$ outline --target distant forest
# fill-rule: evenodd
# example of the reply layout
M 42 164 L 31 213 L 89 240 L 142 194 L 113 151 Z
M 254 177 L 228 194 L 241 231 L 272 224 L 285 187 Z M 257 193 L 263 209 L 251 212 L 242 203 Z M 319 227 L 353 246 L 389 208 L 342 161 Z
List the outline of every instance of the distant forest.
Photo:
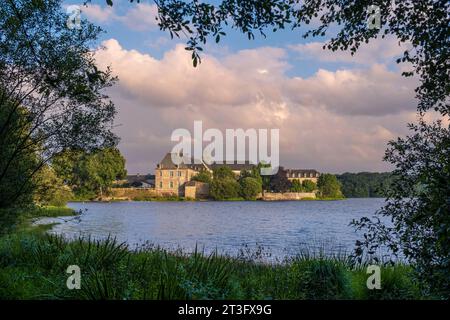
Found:
M 386 192 L 390 185 L 393 178 L 392 174 L 388 172 L 379 173 L 363 172 L 358 173 L 346 173 L 336 176 L 342 186 L 342 191 L 345 197 L 350 198 L 373 197 L 384 197 Z

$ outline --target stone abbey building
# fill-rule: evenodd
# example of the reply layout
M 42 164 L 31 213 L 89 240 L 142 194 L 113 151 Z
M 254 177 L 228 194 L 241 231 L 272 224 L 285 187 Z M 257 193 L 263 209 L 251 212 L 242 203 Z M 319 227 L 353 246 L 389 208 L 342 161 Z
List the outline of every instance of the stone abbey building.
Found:
M 214 163 L 209 165 L 201 161 L 196 161 L 202 163 L 196 164 L 193 158 L 188 158 L 181 156 L 184 159 L 178 165 L 173 162 L 171 153 L 167 153 L 163 159 L 158 163 L 155 172 L 155 189 L 159 195 L 168 195 L 185 196 L 185 192 L 203 193 L 207 193 L 206 186 L 201 183 L 190 180 L 201 171 L 207 171 L 211 172 L 215 169 L 224 166 L 229 167 L 237 177 L 242 170 L 250 170 L 256 166 L 247 162 L 240 164 L 241 163 L 224 164 Z M 297 180 L 301 182 L 305 180 L 310 180 L 316 183 L 320 174 L 318 171 L 311 169 L 287 169 L 286 172 L 287 177 L 290 181 Z

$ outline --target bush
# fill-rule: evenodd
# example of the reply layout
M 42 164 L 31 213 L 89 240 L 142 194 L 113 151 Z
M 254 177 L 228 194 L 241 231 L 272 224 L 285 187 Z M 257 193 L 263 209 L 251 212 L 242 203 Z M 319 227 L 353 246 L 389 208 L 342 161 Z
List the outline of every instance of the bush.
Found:
M 259 181 L 255 178 L 250 177 L 246 177 L 241 180 L 241 192 L 240 192 L 242 197 L 247 200 L 255 200 L 258 194 L 262 192 L 262 185 L 260 181 Z
M 239 197 L 240 187 L 239 183 L 233 178 L 226 178 L 224 179 L 214 179 L 211 184 L 210 189 L 210 195 L 213 199 L 218 200 L 222 200 L 235 198 Z
M 304 180 L 302 183 L 302 187 L 305 193 L 306 192 L 312 192 L 316 190 L 317 188 L 317 186 L 313 181 L 309 180 Z
M 191 179 L 192 181 L 196 181 L 206 183 L 211 183 L 212 177 L 211 173 L 210 172 L 205 170 L 200 172 Z
M 318 179 L 317 188 L 319 189 L 319 193 L 321 197 L 328 198 L 342 198 L 343 196 L 341 190 L 341 186 L 335 175 L 331 174 L 321 174 Z
M 291 186 L 290 191 L 293 192 L 303 192 L 303 188 L 302 185 L 299 180 L 293 180 Z

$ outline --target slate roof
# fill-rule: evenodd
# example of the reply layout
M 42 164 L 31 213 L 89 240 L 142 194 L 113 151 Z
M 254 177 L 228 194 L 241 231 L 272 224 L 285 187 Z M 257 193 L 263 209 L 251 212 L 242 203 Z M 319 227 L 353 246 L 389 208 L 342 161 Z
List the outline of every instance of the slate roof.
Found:
M 172 161 L 172 153 L 167 153 L 163 159 L 158 163 L 157 168 L 162 169 L 190 169 L 198 171 L 203 169 L 207 169 L 204 163 L 195 163 L 194 158 L 192 157 L 180 155 L 182 158 L 181 164 L 177 165 Z M 176 156 L 176 154 L 173 155 Z

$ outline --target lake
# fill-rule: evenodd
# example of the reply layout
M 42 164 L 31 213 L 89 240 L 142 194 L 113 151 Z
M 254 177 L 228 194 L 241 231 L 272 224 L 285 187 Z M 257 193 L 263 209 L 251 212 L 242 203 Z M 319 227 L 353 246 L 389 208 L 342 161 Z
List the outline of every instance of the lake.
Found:
M 71 238 L 80 236 L 90 236 L 94 238 L 104 238 L 110 235 L 122 242 L 127 242 L 131 248 L 149 243 L 173 250 L 181 248 L 188 252 L 192 251 L 196 245 L 208 252 L 217 248 L 220 252 L 234 255 L 246 248 L 253 251 L 264 246 L 264 252 L 271 255 L 267 259 L 282 259 L 296 254 L 306 248 L 317 250 L 323 247 L 327 252 L 351 252 L 357 239 L 361 238 L 349 224 L 352 220 L 365 216 L 370 216 L 383 205 L 385 199 L 372 198 L 333 201 L 296 201 L 274 202 L 251 201 L 207 202 L 124 202 L 102 203 L 98 202 L 80 203 L 69 203 L 70 208 L 84 211 L 80 217 L 42 218 L 38 223 L 58 222 L 50 232 Z

